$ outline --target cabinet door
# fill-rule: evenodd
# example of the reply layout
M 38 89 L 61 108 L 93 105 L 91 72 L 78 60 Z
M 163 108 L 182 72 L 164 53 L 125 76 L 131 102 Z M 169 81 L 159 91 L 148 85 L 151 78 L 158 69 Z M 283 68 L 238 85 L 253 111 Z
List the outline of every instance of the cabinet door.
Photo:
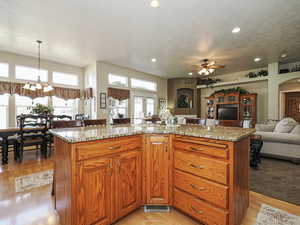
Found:
M 115 163 L 116 181 L 116 197 L 117 203 L 116 207 L 117 213 L 117 219 L 127 214 L 137 208 L 141 205 L 141 153 L 138 151 L 134 151 L 132 152 L 124 153 L 120 155 L 120 157 L 116 159 Z
M 169 204 L 169 139 L 167 136 L 157 135 L 150 136 L 148 136 L 146 146 L 146 185 L 145 183 L 146 189 L 146 204 Z
M 77 216 L 78 225 L 89 225 L 93 224 L 102 225 L 106 225 L 110 223 L 111 215 L 111 193 L 112 181 L 111 177 L 112 173 L 112 159 L 106 158 L 100 158 L 98 159 L 88 160 L 84 161 L 79 164 L 78 179 L 78 195 L 76 196 L 77 200 L 78 213 Z

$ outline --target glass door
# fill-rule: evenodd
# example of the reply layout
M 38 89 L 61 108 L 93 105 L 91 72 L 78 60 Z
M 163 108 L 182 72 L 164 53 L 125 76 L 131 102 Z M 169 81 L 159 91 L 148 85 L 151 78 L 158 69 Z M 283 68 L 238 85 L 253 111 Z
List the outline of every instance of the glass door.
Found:
M 134 96 L 133 107 L 133 120 L 135 124 L 139 124 L 142 123 L 144 118 L 150 117 L 154 115 L 155 111 L 155 99 L 151 97 L 138 96 Z

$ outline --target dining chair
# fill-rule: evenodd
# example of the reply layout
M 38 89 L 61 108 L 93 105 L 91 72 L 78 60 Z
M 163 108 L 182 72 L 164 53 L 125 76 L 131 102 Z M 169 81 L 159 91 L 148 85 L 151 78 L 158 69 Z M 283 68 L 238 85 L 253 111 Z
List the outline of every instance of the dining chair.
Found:
M 85 127 L 86 126 L 93 126 L 102 125 L 106 125 L 106 119 L 88 119 L 90 120 L 84 120 L 83 122 Z
M 113 125 L 126 124 L 130 124 L 131 122 L 130 118 L 115 118 L 117 119 L 113 119 Z
M 36 146 L 37 151 L 39 146 L 41 151 L 41 152 L 44 157 L 47 157 L 48 153 L 48 148 L 49 138 L 47 134 L 49 123 L 49 118 L 48 116 L 38 115 L 27 114 L 25 115 L 23 114 L 17 117 L 18 121 L 19 128 L 20 130 L 17 139 L 18 146 L 17 149 L 16 159 L 19 163 L 22 162 L 24 149 L 26 147 L 32 146 Z

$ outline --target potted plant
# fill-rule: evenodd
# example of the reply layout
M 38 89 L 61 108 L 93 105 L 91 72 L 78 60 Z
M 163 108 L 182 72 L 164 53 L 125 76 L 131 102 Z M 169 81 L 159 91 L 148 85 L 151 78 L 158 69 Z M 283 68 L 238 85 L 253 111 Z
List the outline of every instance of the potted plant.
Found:
M 53 107 L 52 106 L 48 106 L 44 105 L 37 103 L 39 104 L 37 104 L 32 108 L 31 112 L 32 114 L 43 115 L 52 115 L 54 111 Z

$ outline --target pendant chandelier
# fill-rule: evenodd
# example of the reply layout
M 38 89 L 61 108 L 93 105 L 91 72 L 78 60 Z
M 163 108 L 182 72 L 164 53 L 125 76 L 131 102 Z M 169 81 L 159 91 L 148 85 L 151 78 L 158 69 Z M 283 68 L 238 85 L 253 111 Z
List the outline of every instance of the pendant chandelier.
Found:
M 24 89 L 32 91 L 43 90 L 43 92 L 49 92 L 53 90 L 53 87 L 48 83 L 43 84 L 41 81 L 40 74 L 40 60 L 41 62 L 40 55 L 40 47 L 42 43 L 43 42 L 39 40 L 35 41 L 38 43 L 38 77 L 37 82 L 34 83 L 28 82 L 23 86 Z

